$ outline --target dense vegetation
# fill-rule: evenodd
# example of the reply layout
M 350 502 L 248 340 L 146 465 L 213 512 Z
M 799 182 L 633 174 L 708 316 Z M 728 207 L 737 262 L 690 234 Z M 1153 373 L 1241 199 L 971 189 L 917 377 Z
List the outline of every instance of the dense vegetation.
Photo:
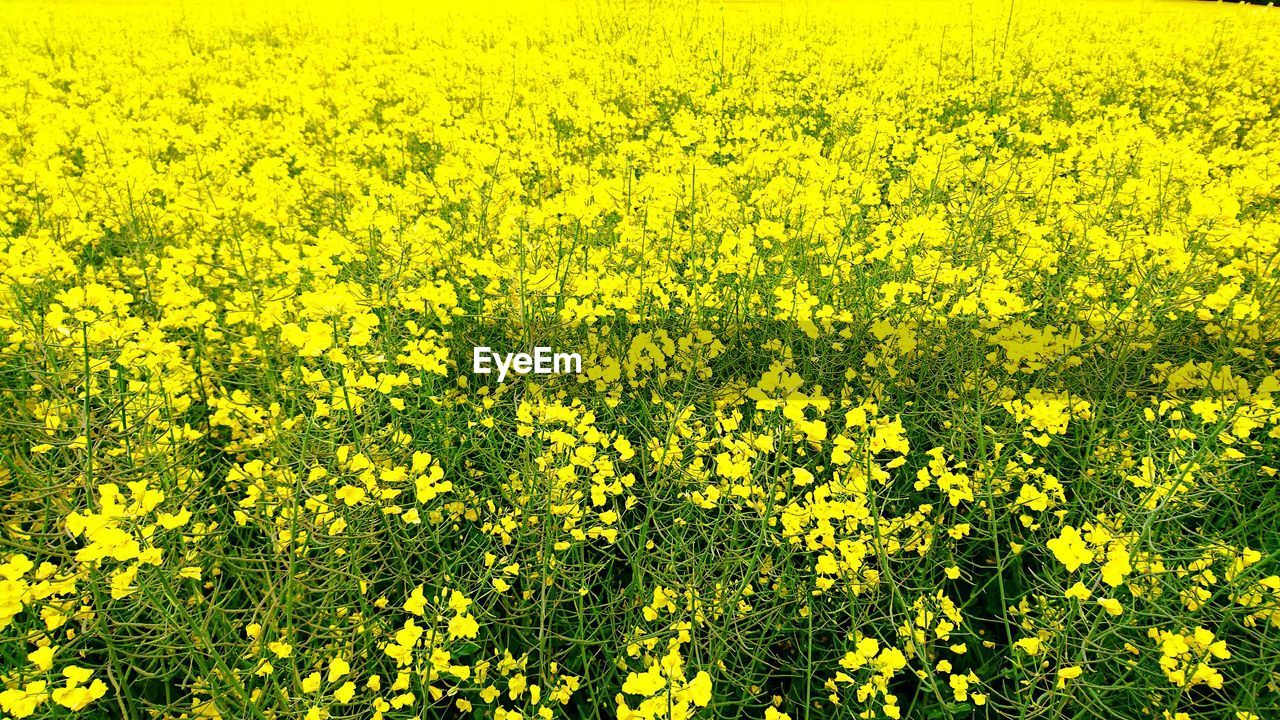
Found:
M 1268 8 L 1156 3 L 570 3 L 460 10 L 367 3 L 356 6 L 103 4 L 81 0 L 0 5 L 0 707 L 4 717 L 329 718 L 1127 718 L 1259 720 L 1280 717 L 1280 298 L 1280 17 Z M 544 346 L 584 355 L 582 375 L 497 379 L 470 372 L 473 346 L 509 352 Z

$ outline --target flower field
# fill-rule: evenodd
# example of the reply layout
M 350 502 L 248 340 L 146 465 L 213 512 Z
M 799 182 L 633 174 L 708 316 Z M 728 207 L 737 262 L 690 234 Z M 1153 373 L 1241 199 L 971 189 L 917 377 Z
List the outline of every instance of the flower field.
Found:
M 763 718 L 1274 720 L 1280 716 L 1280 19 L 1275 8 L 1175 2 L 698 2 L 675 0 L 477 4 L 9 0 L 0 11 L 0 718 L 344 719 Z M 476 374 L 472 350 L 581 353 L 581 371 L 549 376 Z

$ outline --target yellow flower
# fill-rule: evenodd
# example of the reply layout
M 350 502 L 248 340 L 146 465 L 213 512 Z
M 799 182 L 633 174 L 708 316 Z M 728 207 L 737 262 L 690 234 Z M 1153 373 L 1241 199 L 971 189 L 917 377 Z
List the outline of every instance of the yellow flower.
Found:
M 26 659 L 42 671 L 48 671 L 52 666 L 54 653 L 56 652 L 57 648 L 51 645 L 46 645 L 28 654 Z
M 1124 548 L 1116 547 L 1109 551 L 1106 556 L 1106 561 L 1102 568 L 1102 578 L 1104 582 L 1113 587 L 1119 586 L 1131 572 L 1130 555 Z
M 1082 668 L 1078 666 L 1069 666 L 1058 670 L 1057 675 L 1057 687 L 1062 688 L 1066 686 L 1068 680 L 1072 680 L 1080 677 L 1083 672 Z
M 466 614 L 456 616 L 449 621 L 448 628 L 450 637 L 455 639 L 460 638 L 475 638 L 479 628 L 477 621 L 470 614 Z
M 106 684 L 101 679 L 96 679 L 86 687 L 69 681 L 66 686 L 54 689 L 51 694 L 52 701 L 73 711 L 80 711 L 96 700 L 104 696 L 107 690 Z
M 404 603 L 403 608 L 408 612 L 420 617 L 423 616 L 426 605 L 426 599 L 422 585 L 417 585 L 411 593 L 409 599 Z
M 1083 672 L 1125 680 L 1157 715 L 1256 718 L 1270 634 L 1280 622 L 1280 577 L 1272 566 L 1280 387 L 1273 349 L 1280 327 L 1279 16 L 1212 3 L 1118 4 L 967 2 L 968 41 L 948 13 L 917 3 L 722 3 L 711 18 L 689 3 L 208 3 L 23 0 L 0 5 L 0 439 L 5 548 L 0 560 L 0 630 L 7 630 L 0 702 L 3 717 L 112 716 L 130 702 L 92 704 L 111 678 L 87 661 L 164 646 L 173 668 L 202 667 L 183 682 L 130 689 L 139 712 L 210 719 L 226 712 L 225 684 L 243 685 L 245 705 L 269 718 L 392 717 L 472 711 L 501 720 L 544 718 L 608 701 L 624 720 L 697 720 L 720 695 L 779 720 L 800 696 L 760 680 L 760 662 L 800 652 L 771 636 L 791 628 L 837 656 L 814 659 L 803 716 L 934 717 L 990 702 L 972 668 L 1018 665 L 1042 695 L 1000 714 L 1067 705 Z M 535 361 L 545 345 L 584 356 L 578 371 L 547 378 L 479 366 Z M 584 660 L 563 644 L 616 664 L 579 680 Z M 1100 620 L 1114 625 L 1101 654 L 1087 643 Z M 1002 596 L 1000 604 L 953 602 L 946 592 Z M 145 629 L 146 648 L 119 645 Z
M 340 488 L 335 494 L 336 499 L 340 500 L 348 506 L 354 506 L 366 500 L 367 494 L 363 488 L 347 485 Z
M 1047 546 L 1057 560 L 1063 564 L 1069 572 L 1074 573 L 1081 565 L 1091 563 L 1094 558 L 1093 552 L 1089 549 L 1084 540 L 1074 526 L 1066 525 L 1058 537 L 1048 541 Z
M 49 697 L 46 681 L 33 681 L 21 688 L 13 687 L 0 691 L 0 709 L 16 718 L 24 718 L 33 714 Z
M 712 696 L 712 685 L 710 675 L 704 671 L 700 671 L 695 676 L 688 684 L 686 688 L 690 701 L 698 707 L 704 707 L 708 705 Z
M 1091 597 L 1092 593 L 1082 582 L 1077 582 L 1065 592 L 1065 597 L 1085 601 Z
M 666 686 L 666 680 L 662 675 L 660 667 L 655 665 L 642 673 L 630 673 L 623 684 L 622 689 L 624 693 L 647 696 L 653 695 Z
M 347 681 L 334 691 L 333 696 L 339 703 L 349 703 L 353 698 L 357 687 L 353 681 Z
M 1100 598 L 1096 602 L 1102 606 L 1107 613 L 1113 616 L 1120 616 L 1123 612 L 1123 608 L 1119 600 L 1112 598 Z
M 1039 653 L 1041 645 L 1041 640 L 1037 637 L 1027 637 L 1014 642 L 1014 646 L 1021 650 L 1028 655 L 1033 656 Z

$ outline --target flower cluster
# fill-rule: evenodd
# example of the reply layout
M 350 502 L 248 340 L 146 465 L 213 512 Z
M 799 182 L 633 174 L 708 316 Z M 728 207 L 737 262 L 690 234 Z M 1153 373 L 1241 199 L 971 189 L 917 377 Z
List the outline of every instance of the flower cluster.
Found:
M 1260 720 L 1280 715 L 1280 493 L 1280 18 L 1272 8 L 1211 4 L 949 3 L 481 3 L 190 3 L 17 0 L 0 6 L 0 715 L 7 717 L 338 719 L 486 718 L 1140 718 Z M 581 354 L 581 373 L 550 376 L 473 374 L 472 350 L 519 353 L 545 347 Z

